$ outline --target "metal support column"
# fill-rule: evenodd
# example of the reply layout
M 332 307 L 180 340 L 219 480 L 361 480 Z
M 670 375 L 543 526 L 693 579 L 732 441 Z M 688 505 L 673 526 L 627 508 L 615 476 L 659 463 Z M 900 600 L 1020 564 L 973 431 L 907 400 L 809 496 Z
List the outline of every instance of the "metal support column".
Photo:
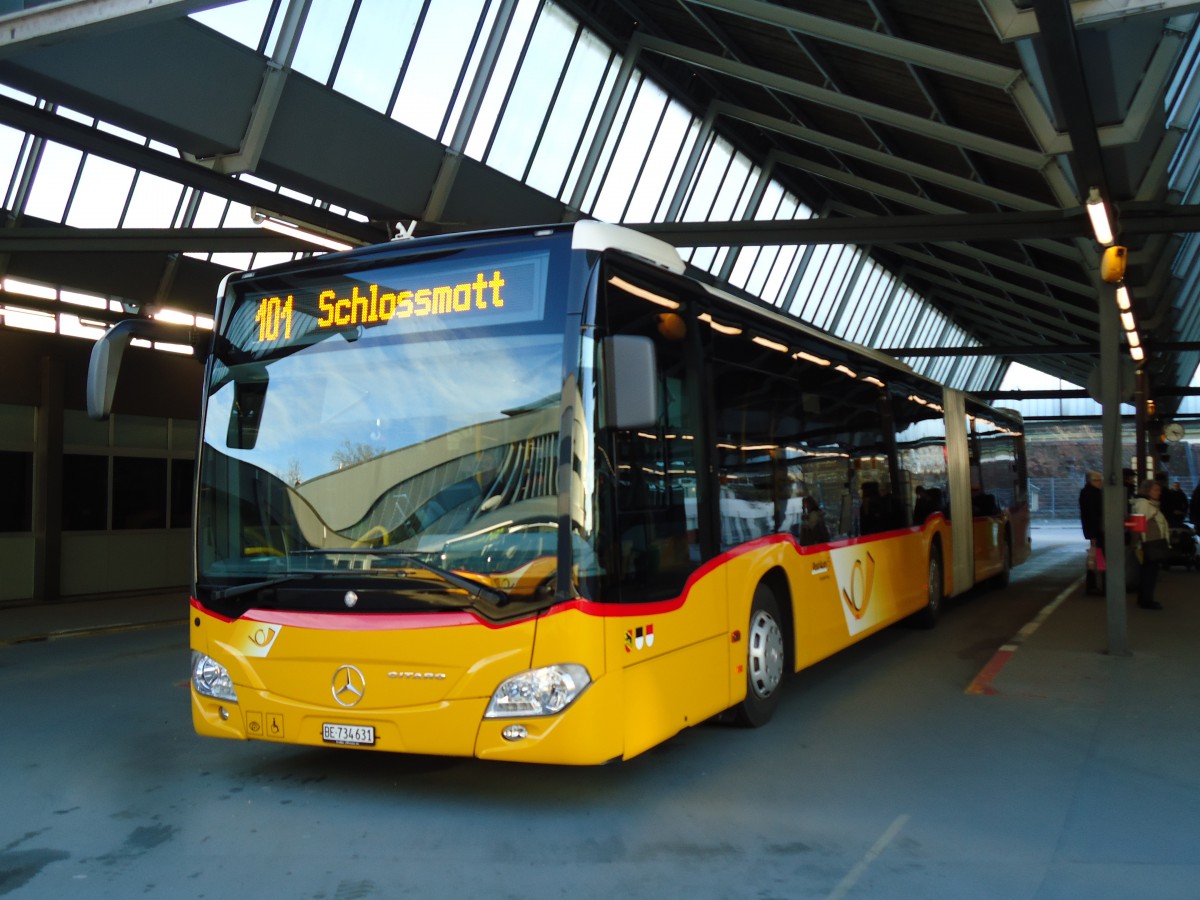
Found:
M 1121 349 L 1119 343 L 1120 327 L 1114 289 L 1111 285 L 1103 284 L 1099 287 L 1100 311 L 1100 393 L 1102 409 L 1103 470 L 1103 523 L 1106 553 L 1106 593 L 1108 653 L 1115 656 L 1129 656 L 1126 601 L 1125 544 L 1124 520 L 1127 506 L 1127 499 L 1123 482 L 1122 433 L 1119 374 Z
M 1143 368 L 1139 367 L 1136 374 L 1135 403 L 1135 459 L 1132 466 L 1136 474 L 1135 478 L 1136 486 L 1140 489 L 1142 482 L 1154 476 L 1154 467 L 1147 465 L 1147 405 L 1148 398 L 1147 379 Z
M 64 368 L 61 358 L 47 356 L 42 358 L 40 396 L 37 413 L 34 467 L 33 527 L 34 537 L 33 599 L 40 603 L 53 602 L 60 599 L 62 555 L 62 472 L 64 428 Z

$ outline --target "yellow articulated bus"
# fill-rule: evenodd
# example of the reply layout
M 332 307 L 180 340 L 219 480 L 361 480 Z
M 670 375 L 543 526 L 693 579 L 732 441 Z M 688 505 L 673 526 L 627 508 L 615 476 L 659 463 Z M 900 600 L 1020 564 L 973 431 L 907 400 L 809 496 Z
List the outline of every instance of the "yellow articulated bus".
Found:
M 904 618 L 932 625 L 944 598 L 986 579 L 1001 580 L 1029 554 L 1026 478 L 1020 418 L 928 381 L 883 355 L 830 338 L 762 305 L 692 279 L 670 245 L 612 225 L 580 222 L 392 243 L 231 276 L 221 289 L 207 368 L 198 470 L 191 636 L 191 703 L 196 732 L 215 737 L 543 763 L 596 764 L 630 758 L 719 713 L 757 727 L 772 717 L 788 675 Z M 103 408 L 119 361 L 117 333 L 94 351 L 90 396 Z

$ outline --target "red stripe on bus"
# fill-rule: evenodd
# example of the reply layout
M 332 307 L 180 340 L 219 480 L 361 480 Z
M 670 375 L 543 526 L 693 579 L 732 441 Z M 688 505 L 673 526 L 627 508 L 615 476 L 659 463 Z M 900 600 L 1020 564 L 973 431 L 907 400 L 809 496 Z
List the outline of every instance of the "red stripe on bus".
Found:
M 241 618 L 263 624 L 341 631 L 412 630 L 431 628 L 482 625 L 492 629 L 508 627 L 540 617 L 574 611 L 600 618 L 642 617 L 674 612 L 684 605 L 694 585 L 701 579 L 739 556 L 781 543 L 789 544 L 798 555 L 806 556 L 921 531 L 921 526 L 911 526 L 877 534 L 805 546 L 800 544 L 793 535 L 785 533 L 771 534 L 740 545 L 713 558 L 692 572 L 679 595 L 664 600 L 635 603 L 598 602 L 579 597 L 554 605 L 547 609 L 512 621 L 494 623 L 468 611 L 403 613 L 302 612 L 256 609 L 248 609 Z M 235 621 L 206 608 L 195 597 L 190 604 L 200 612 L 226 623 Z
M 410 630 L 444 627 L 455 627 L 478 624 L 491 628 L 507 627 L 528 620 L 529 616 L 512 622 L 491 623 L 467 611 L 403 613 L 371 613 L 305 612 L 257 609 L 253 608 L 246 611 L 239 619 L 263 624 L 336 631 Z M 238 621 L 213 612 L 193 597 L 191 604 L 197 610 L 224 623 Z

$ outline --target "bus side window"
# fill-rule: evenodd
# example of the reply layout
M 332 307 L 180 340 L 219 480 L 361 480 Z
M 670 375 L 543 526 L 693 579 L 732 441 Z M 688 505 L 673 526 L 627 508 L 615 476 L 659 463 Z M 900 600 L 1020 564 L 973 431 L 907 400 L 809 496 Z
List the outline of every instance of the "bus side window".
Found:
M 942 489 L 935 487 L 929 487 L 921 490 L 914 505 L 913 524 L 922 525 L 929 516 L 938 513 L 946 514 Z
M 977 415 L 971 423 L 973 487 L 978 485 L 980 498 L 972 497 L 975 515 L 998 515 L 1024 502 L 1024 478 L 1018 467 L 1020 437 L 994 423 L 983 415 Z
M 773 533 L 786 532 L 798 536 L 803 510 L 803 496 L 808 490 L 801 463 L 787 448 L 787 438 L 799 434 L 801 425 L 793 410 L 797 386 L 787 372 L 775 372 L 732 364 L 720 365 L 714 378 L 717 441 L 714 449 L 721 485 L 719 494 L 720 544 L 723 549 Z M 781 368 L 787 366 L 786 358 L 781 357 Z
M 897 461 L 904 489 L 899 497 L 912 511 L 912 525 L 922 526 L 930 514 L 941 513 L 950 518 L 946 505 L 948 479 L 945 426 L 941 408 L 928 399 L 921 403 L 913 396 L 892 394 L 892 409 L 896 432 Z

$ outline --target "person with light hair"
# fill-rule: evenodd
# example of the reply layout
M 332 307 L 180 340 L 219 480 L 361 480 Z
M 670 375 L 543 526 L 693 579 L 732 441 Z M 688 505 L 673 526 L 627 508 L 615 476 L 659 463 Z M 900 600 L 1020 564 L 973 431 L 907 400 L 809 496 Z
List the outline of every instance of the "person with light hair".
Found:
M 1169 524 L 1159 508 L 1164 486 L 1156 479 L 1146 479 L 1134 500 L 1132 512 L 1136 516 L 1143 516 L 1145 523 L 1145 531 L 1138 535 L 1141 566 L 1137 590 L 1137 604 L 1141 609 L 1162 610 L 1164 606 L 1154 597 L 1161 562 L 1169 551 Z

